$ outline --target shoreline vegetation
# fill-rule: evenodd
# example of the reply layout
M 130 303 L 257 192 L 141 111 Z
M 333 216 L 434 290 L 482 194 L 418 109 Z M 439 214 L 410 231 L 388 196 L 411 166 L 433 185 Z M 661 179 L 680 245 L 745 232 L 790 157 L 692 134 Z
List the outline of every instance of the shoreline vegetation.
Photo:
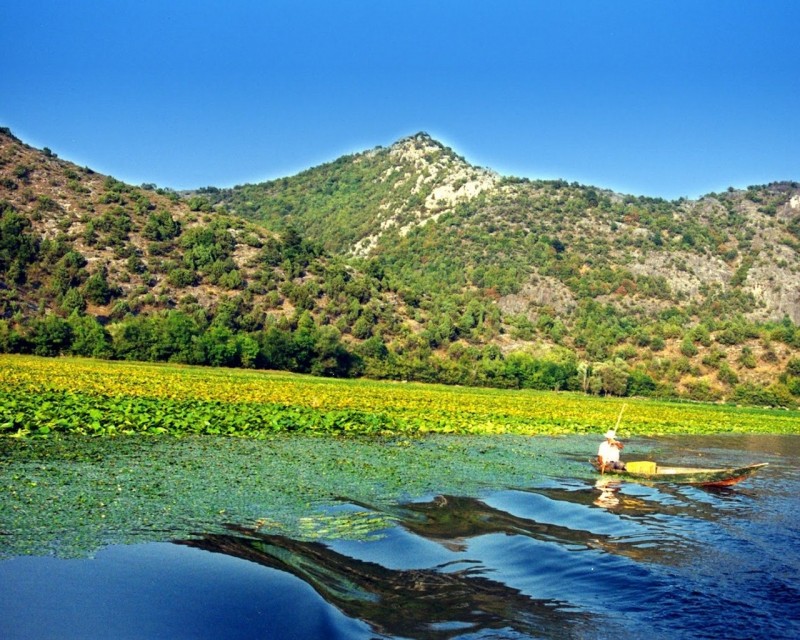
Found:
M 571 435 L 599 433 L 616 424 L 623 404 L 627 406 L 620 430 L 622 437 L 679 434 L 745 433 L 797 434 L 800 412 L 727 405 L 657 401 L 649 399 L 588 396 L 580 393 L 493 389 L 355 379 L 321 378 L 298 374 L 162 364 L 105 361 L 89 359 L 2 355 L 0 359 L 0 437 L 42 437 L 64 434 L 103 436 L 143 434 L 179 436 L 196 435 L 220 435 L 255 438 L 294 432 L 333 435 L 421 436 L 427 434 L 466 434 Z

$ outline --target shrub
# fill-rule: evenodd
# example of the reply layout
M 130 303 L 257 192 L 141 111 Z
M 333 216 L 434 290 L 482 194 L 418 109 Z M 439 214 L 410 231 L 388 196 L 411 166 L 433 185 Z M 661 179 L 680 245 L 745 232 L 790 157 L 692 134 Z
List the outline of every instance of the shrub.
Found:
M 181 230 L 180 223 L 174 220 L 169 212 L 164 210 L 164 211 L 155 212 L 150 214 L 143 233 L 146 238 L 155 242 L 162 242 L 170 240 L 178 236 Z
M 716 338 L 717 342 L 730 346 L 738 345 L 744 342 L 745 338 L 745 334 L 742 327 L 736 326 L 730 326 L 717 334 Z
M 705 365 L 711 368 L 720 368 L 720 363 L 724 361 L 726 357 L 725 353 L 720 349 L 715 347 L 708 353 L 703 357 L 702 362 Z
M 697 355 L 699 351 L 693 341 L 687 337 L 687 338 L 683 340 L 681 344 L 680 349 L 681 354 L 689 358 Z
M 14 169 L 14 176 L 21 181 L 26 183 L 29 181 L 32 170 L 31 168 L 25 165 L 19 164 Z
M 709 382 L 704 379 L 700 379 L 689 381 L 685 384 L 688 397 L 693 400 L 705 402 L 715 402 L 721 399 L 721 393 L 717 390 L 712 388 Z
M 236 268 L 221 275 L 218 280 L 218 284 L 223 287 L 230 290 L 241 289 L 245 283 L 244 279 L 241 275 L 241 272 Z
M 170 270 L 167 276 L 167 279 L 169 283 L 176 287 L 186 287 L 195 285 L 197 281 L 197 274 L 192 270 L 185 268 L 175 268 Z
M 738 376 L 730 367 L 727 363 L 723 363 L 720 367 L 717 373 L 717 379 L 726 384 L 733 385 L 739 382 Z
M 756 367 L 757 363 L 755 356 L 752 350 L 749 346 L 745 346 L 742 350 L 740 356 L 738 360 L 741 365 L 747 368 L 752 369 Z
M 773 385 L 769 387 L 765 387 L 750 383 L 746 383 L 736 387 L 733 394 L 732 399 L 739 404 L 756 405 L 772 407 L 789 407 L 796 406 L 796 402 L 787 388 L 780 385 Z
M 190 210 L 196 212 L 202 211 L 203 212 L 210 212 L 212 209 L 211 203 L 204 197 L 198 196 L 192 196 L 188 201 L 188 205 Z

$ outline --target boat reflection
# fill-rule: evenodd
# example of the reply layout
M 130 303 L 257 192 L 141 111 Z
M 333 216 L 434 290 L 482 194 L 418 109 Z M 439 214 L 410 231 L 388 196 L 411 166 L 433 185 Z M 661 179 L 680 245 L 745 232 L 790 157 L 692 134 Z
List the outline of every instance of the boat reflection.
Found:
M 604 476 L 591 483 L 583 483 L 568 487 L 547 487 L 519 490 L 526 492 L 545 496 L 557 502 L 563 502 L 588 506 L 598 506 L 608 510 L 624 518 L 646 523 L 663 516 L 697 518 L 708 521 L 717 521 L 722 513 L 734 502 L 748 499 L 750 494 L 746 488 L 680 486 L 664 483 L 657 486 L 634 485 L 636 494 L 625 488 L 630 484 L 622 480 Z M 601 495 L 598 505 L 598 491 Z M 614 496 L 610 496 L 608 492 L 613 492 Z

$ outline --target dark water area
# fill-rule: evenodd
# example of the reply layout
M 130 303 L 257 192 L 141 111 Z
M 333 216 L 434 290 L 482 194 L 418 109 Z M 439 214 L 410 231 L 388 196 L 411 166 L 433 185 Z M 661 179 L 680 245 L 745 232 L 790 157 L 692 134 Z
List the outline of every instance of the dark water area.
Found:
M 448 459 L 477 460 L 487 475 L 479 478 L 477 468 L 435 477 L 437 488 L 421 483 L 408 492 L 380 482 L 382 471 L 355 468 L 365 485 L 332 474 L 331 500 L 306 492 L 306 500 L 290 508 L 275 495 L 255 496 L 256 485 L 243 488 L 258 504 L 245 504 L 261 518 L 244 517 L 234 509 L 240 494 L 230 493 L 231 512 L 214 523 L 199 516 L 193 522 L 176 504 L 169 509 L 182 526 L 167 532 L 152 513 L 143 532 L 121 531 L 122 523 L 84 539 L 86 552 L 56 553 L 52 542 L 84 526 L 87 515 L 48 528 L 45 521 L 18 520 L 19 527 L 0 521 L 0 590 L 0 638 L 416 638 L 799 638 L 800 630 L 800 436 L 737 436 L 678 439 L 645 439 L 628 445 L 656 459 L 697 466 L 726 466 L 758 461 L 771 463 L 756 476 L 733 488 L 711 489 L 665 483 L 648 485 L 599 477 L 588 470 L 585 453 L 595 446 L 591 439 L 443 440 L 403 446 L 401 467 L 429 454 L 447 469 Z M 377 448 L 356 452 L 352 443 L 316 444 L 319 459 L 332 455 L 335 464 L 378 456 Z M 6 456 L 1 481 L 20 478 L 32 458 Z M 124 471 L 134 467 L 125 457 L 114 471 L 117 491 L 123 495 Z M 24 536 L 22 524 L 48 543 L 40 547 Z M 191 493 L 198 514 L 210 507 Z M 127 512 L 143 507 L 133 500 L 124 505 Z M 317 475 L 330 467 L 317 460 Z M 530 481 L 519 481 L 521 466 Z M 47 500 L 27 507 L 44 509 Z

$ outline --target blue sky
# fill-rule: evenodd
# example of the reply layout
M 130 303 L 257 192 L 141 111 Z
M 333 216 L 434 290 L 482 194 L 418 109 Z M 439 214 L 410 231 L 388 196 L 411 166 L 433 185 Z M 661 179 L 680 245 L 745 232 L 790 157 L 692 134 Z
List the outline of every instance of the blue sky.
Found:
M 406 135 L 425 130 L 473 163 L 510 175 L 566 179 L 631 194 L 677 198 L 780 180 L 800 180 L 800 3 L 795 0 L 537 1 L 404 0 L 250 1 L 88 0 L 54 1 L 7 2 L 0 13 L 3 48 L 0 82 L 0 123 L 32 146 L 49 148 L 64 158 L 137 185 L 146 182 L 179 189 L 240 184 L 286 176 L 345 154 L 389 144 Z

